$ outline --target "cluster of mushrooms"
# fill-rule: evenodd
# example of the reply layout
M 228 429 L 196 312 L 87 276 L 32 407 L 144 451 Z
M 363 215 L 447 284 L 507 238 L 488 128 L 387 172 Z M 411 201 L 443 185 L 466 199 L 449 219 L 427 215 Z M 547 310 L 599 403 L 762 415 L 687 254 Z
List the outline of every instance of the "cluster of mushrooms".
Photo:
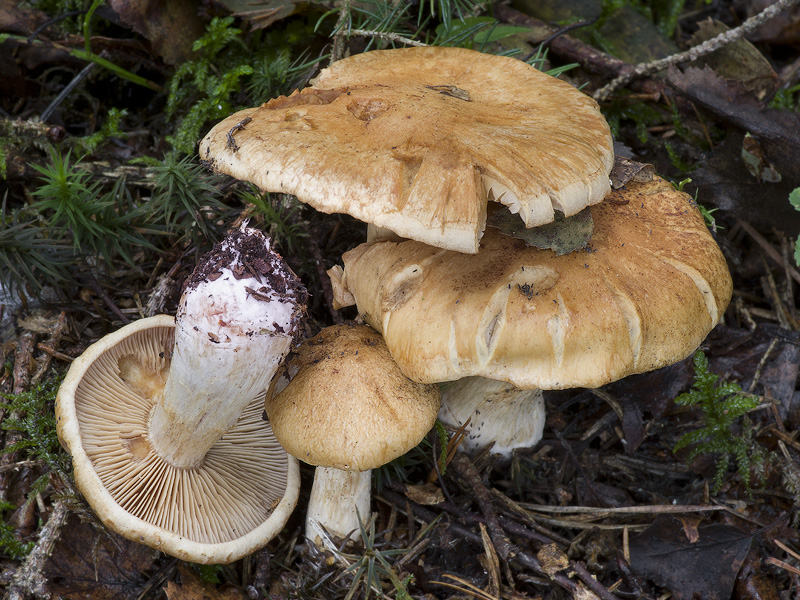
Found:
M 361 321 L 327 328 L 311 339 L 299 340 L 307 292 L 260 232 L 243 226 L 207 254 L 186 283 L 177 316 L 142 319 L 97 342 L 75 361 L 59 392 L 57 406 L 59 437 L 73 456 L 76 482 L 103 522 L 124 535 L 188 561 L 203 563 L 229 563 L 266 544 L 285 524 L 299 497 L 298 459 L 317 467 L 306 519 L 308 540 L 354 536 L 370 511 L 370 471 L 415 447 L 438 419 L 455 429 L 465 426 L 464 451 L 487 447 L 504 456 L 540 441 L 544 425 L 543 389 L 594 387 L 676 362 L 691 354 L 723 316 L 733 288 L 723 256 L 689 197 L 658 177 L 612 190 L 608 178 L 614 162 L 612 135 L 595 102 L 580 91 L 517 60 L 458 48 L 410 48 L 374 51 L 346 58 L 325 69 L 306 89 L 235 114 L 215 126 L 200 144 L 200 159 L 211 168 L 271 191 L 292 194 L 320 211 L 347 213 L 369 224 L 368 241 L 342 255 L 342 265 L 329 270 L 337 307 L 356 305 Z M 589 210 L 594 229 L 587 248 L 559 255 L 487 226 L 487 214 L 501 206 L 519 216 L 526 229 Z

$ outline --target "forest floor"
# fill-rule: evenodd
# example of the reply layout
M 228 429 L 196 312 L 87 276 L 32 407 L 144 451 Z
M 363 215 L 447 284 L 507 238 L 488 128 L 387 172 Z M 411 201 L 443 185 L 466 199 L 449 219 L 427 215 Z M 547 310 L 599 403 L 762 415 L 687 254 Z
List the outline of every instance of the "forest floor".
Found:
M 684 56 L 633 75 L 633 65 L 670 57 L 758 14 L 768 2 L 567 2 L 486 6 L 472 0 L 330 2 L 284 0 L 165 3 L 157 9 L 145 1 L 19 3 L 0 0 L 0 255 L 3 364 L 0 379 L 3 448 L 0 463 L 0 582 L 6 598 L 180 599 L 301 598 L 660 599 L 800 600 L 800 387 L 800 273 L 795 248 L 800 218 L 789 197 L 800 185 L 800 11 L 789 1 L 775 18 L 702 58 Z M 692 358 L 596 389 L 545 392 L 547 415 L 543 441 L 503 462 L 488 449 L 473 457 L 458 453 L 440 472 L 441 439 L 432 432 L 425 443 L 376 477 L 367 540 L 332 553 L 306 544 L 302 524 L 314 469 L 302 464 L 300 502 L 283 531 L 264 548 L 227 566 L 194 566 L 125 539 L 102 526 L 73 484 L 69 459 L 56 440 L 52 400 L 69 363 L 95 340 L 133 320 L 156 313 L 174 314 L 183 282 L 201 253 L 245 218 L 269 233 L 310 291 L 308 336 L 331 324 L 357 318 L 355 308 L 334 310 L 325 272 L 365 238 L 364 225 L 347 216 L 320 214 L 286 196 L 266 195 L 228 177 L 211 176 L 198 163 L 195 144 L 213 124 L 234 110 L 301 87 L 334 57 L 410 40 L 535 53 L 542 43 L 549 53 L 541 68 L 576 64 L 561 77 L 597 97 L 614 133 L 617 153 L 654 166 L 655 172 L 696 196 L 733 276 L 733 298 L 721 322 L 701 345 L 708 370 Z M 729 386 L 694 407 L 675 404 L 704 375 L 715 374 Z M 674 450 L 682 435 L 709 426 L 704 445 Z M 737 412 L 743 398 L 753 403 L 744 416 Z

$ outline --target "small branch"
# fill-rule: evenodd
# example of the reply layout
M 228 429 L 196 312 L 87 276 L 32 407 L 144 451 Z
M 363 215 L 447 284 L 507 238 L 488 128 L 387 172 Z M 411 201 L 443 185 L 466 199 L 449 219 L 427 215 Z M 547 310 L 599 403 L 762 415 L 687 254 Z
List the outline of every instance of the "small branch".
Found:
M 19 337 L 14 359 L 13 376 L 14 381 L 12 391 L 13 394 L 19 394 L 28 390 L 31 376 L 30 371 L 33 350 L 35 346 L 36 338 L 36 334 L 30 331 L 25 331 Z
M 547 577 L 555 584 L 574 595 L 580 593 L 580 586 L 565 573 L 556 573 L 551 576 L 543 568 L 539 559 L 523 551 L 519 551 L 513 560 L 525 567 L 530 569 L 538 575 Z M 413 517 L 424 523 L 430 523 L 436 519 L 437 515 L 434 511 L 409 501 L 406 497 L 393 491 L 384 489 L 381 493 L 382 498 L 397 506 L 402 510 L 413 511 Z M 578 567 L 575 571 L 579 578 L 586 577 L 585 585 L 591 589 L 603 600 L 619 600 L 619 598 L 606 589 L 587 571 Z M 483 542 L 480 535 L 463 526 L 452 522 L 448 524 L 448 529 L 459 538 L 483 549 Z
M 427 47 L 428 44 L 411 39 L 392 32 L 384 32 L 372 30 L 351 29 L 348 34 L 363 37 L 369 37 L 381 39 L 416 47 Z
M 46 524 L 42 527 L 38 541 L 25 561 L 16 571 L 3 599 L 6 600 L 24 600 L 32 596 L 38 599 L 47 599 L 51 597 L 45 588 L 46 582 L 43 572 L 46 563 L 52 553 L 69 513 L 66 499 L 60 499 L 55 504 Z
M 789 264 L 785 263 L 781 255 L 766 239 L 747 222 L 741 220 L 737 220 L 737 224 L 760 245 L 767 255 L 779 265 L 785 267 L 786 272 L 796 281 L 800 284 L 800 272 Z
M 122 321 L 123 325 L 130 323 L 130 319 L 124 314 L 114 302 L 107 292 L 103 290 L 95 278 L 91 274 L 87 274 L 84 278 L 89 287 L 103 299 L 107 307 Z
M 32 355 L 36 342 L 36 334 L 30 331 L 24 331 L 19 337 L 14 359 L 12 394 L 21 394 L 29 389 L 31 376 L 30 370 L 33 359 Z M 8 486 L 10 479 L 10 471 L 0 472 L 0 500 L 6 500 L 8 492 Z M 0 457 L 0 467 L 18 462 L 17 453 L 5 451 Z M 7 447 L 21 439 L 22 435 L 19 431 L 9 430 L 4 440 Z M 0 422 L 6 417 L 4 407 L 0 411 Z M 16 414 L 12 412 L 10 418 L 18 418 Z
M 77 85 L 85 79 L 98 64 L 95 62 L 91 62 L 83 68 L 61 91 L 45 110 L 41 113 L 40 118 L 41 122 L 46 122 L 52 114 Z
M 114 73 L 118 76 L 131 82 L 150 89 L 157 92 L 163 92 L 163 87 L 156 83 L 135 74 L 121 67 L 101 56 L 93 53 L 88 53 L 82 49 L 78 49 L 70 48 L 59 43 L 45 42 L 38 40 L 31 41 L 22 36 L 10 34 L 7 34 L 7 38 L 14 40 L 21 44 L 44 46 L 66 52 L 70 55 L 75 57 L 98 65 Z
M 594 97 L 598 102 L 604 102 L 616 90 L 626 85 L 636 78 L 653 74 L 675 64 L 690 61 L 696 60 L 740 39 L 753 31 L 780 13 L 798 3 L 800 0 L 779 0 L 774 4 L 769 6 L 757 14 L 749 18 L 738 27 L 724 32 L 686 51 L 679 53 L 648 63 L 641 63 L 637 65 L 630 71 L 620 75 L 605 86 L 595 92 Z
M 494 9 L 496 18 L 502 22 L 548 32 L 543 41 L 549 41 L 549 47 L 552 53 L 570 62 L 577 62 L 588 72 L 606 78 L 614 78 L 633 68 L 630 64 L 603 52 L 583 42 L 544 22 L 529 16 L 503 4 L 497 4 Z M 561 33 L 556 37 L 552 37 L 557 33 Z
M 346 23 L 350 20 L 350 0 L 341 0 L 340 5 L 340 12 L 336 23 L 334 27 L 333 43 L 330 60 L 330 65 L 344 57 L 344 39 L 346 36 L 345 29 L 349 30 L 349 26 L 345 27 Z
M 45 351 L 45 356 L 31 380 L 30 385 L 35 387 L 46 373 L 50 366 L 53 357 L 65 357 L 67 361 L 72 361 L 72 358 L 64 355 L 57 350 L 66 327 L 66 314 L 63 310 L 59 315 L 59 319 L 51 335 L 48 346 L 41 343 L 36 344 L 36 348 Z
M 508 538 L 501 526 L 496 512 L 492 504 L 490 494 L 483 484 L 477 471 L 470 461 L 465 456 L 458 454 L 453 460 L 451 464 L 461 477 L 465 479 L 469 490 L 473 493 L 486 519 L 486 525 L 493 543 L 502 559 L 507 561 L 515 557 L 519 550 Z

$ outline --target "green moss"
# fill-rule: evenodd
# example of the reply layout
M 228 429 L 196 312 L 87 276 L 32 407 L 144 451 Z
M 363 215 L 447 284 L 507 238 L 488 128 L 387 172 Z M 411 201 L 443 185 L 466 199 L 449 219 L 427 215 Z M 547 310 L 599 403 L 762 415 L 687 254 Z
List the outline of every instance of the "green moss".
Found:
M 747 419 L 743 419 L 741 431 L 737 433 L 735 427 L 739 419 L 759 406 L 758 400 L 752 396 L 744 393 L 737 383 L 719 382 L 719 376 L 708 370 L 708 361 L 703 352 L 699 351 L 694 356 L 695 381 L 690 392 L 679 395 L 674 402 L 678 405 L 700 408 L 704 424 L 701 428 L 682 435 L 674 447 L 674 452 L 691 446 L 687 461 L 699 455 L 713 455 L 717 461 L 713 485 L 714 493 L 718 492 L 722 485 L 732 458 L 748 493 L 753 474 L 761 481 L 766 465 L 771 459 L 767 452 L 752 438 L 753 428 Z

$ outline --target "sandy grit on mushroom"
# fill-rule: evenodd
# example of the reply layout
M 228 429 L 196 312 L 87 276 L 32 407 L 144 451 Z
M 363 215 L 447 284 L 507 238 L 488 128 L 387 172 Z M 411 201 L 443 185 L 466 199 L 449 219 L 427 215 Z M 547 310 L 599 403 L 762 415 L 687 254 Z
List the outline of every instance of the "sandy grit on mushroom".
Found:
M 320 527 L 335 537 L 360 536 L 359 519 L 364 523 L 368 522 L 370 510 L 371 470 L 387 463 L 413 449 L 433 426 L 440 404 L 439 387 L 412 382 L 404 375 L 391 357 L 381 336 L 367 325 L 344 324 L 328 327 L 312 338 L 303 342 L 286 363 L 283 376 L 276 378 L 266 396 L 265 409 L 277 437 L 290 454 L 309 464 L 317 466 L 306 519 L 306 538 L 315 543 L 321 534 Z

